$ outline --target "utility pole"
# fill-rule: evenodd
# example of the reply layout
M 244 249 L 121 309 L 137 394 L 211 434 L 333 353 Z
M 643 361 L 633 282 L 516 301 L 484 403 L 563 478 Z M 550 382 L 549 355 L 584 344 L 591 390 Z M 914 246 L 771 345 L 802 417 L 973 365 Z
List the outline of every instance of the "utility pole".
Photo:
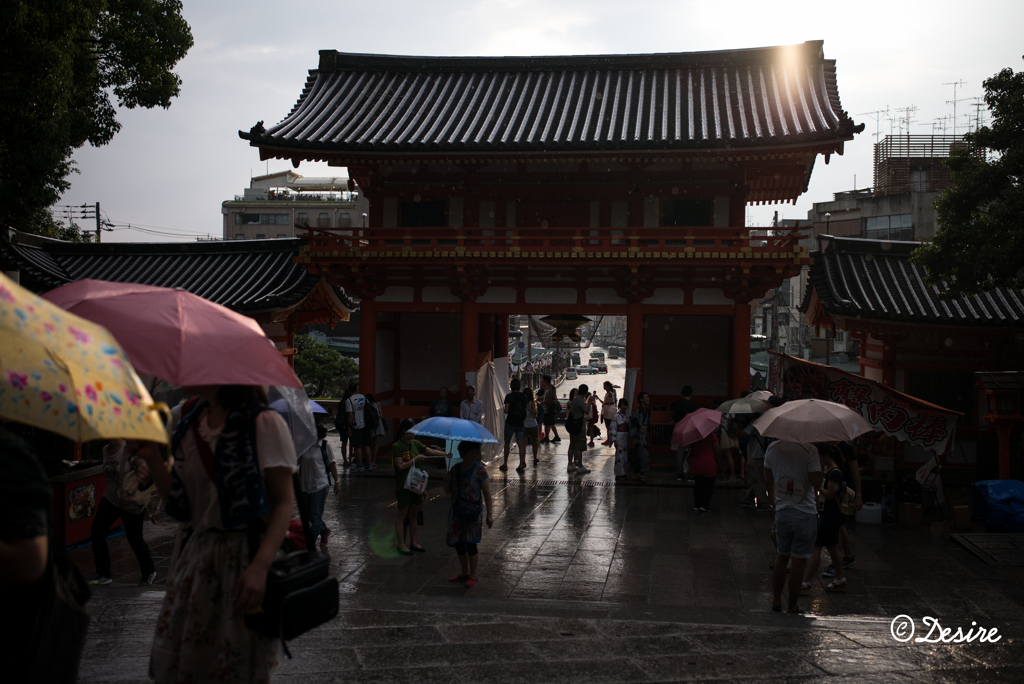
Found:
M 97 244 L 101 242 L 101 236 L 102 228 L 101 223 L 100 206 L 100 202 L 96 201 L 95 206 L 96 235 Z

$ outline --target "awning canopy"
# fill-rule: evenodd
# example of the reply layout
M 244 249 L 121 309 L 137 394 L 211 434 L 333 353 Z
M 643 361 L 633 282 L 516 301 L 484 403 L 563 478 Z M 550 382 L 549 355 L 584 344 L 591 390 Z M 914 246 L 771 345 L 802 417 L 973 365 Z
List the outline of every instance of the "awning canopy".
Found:
M 814 398 L 841 403 L 857 411 L 877 430 L 900 440 L 940 454 L 948 453 L 951 448 L 957 417 L 963 414 L 924 401 L 892 389 L 872 380 L 829 366 L 822 365 L 772 351 L 769 375 L 769 390 L 787 400 Z

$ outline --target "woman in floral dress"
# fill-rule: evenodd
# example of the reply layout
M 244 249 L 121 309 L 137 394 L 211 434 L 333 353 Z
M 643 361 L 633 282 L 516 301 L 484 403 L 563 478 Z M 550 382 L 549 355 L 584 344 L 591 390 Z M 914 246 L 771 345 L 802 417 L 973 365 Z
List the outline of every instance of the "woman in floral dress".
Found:
M 481 541 L 485 510 L 483 503 L 486 507 L 486 523 L 489 528 L 493 526 L 492 501 L 487 472 L 479 462 L 481 444 L 463 441 L 458 447 L 462 461 L 454 466 L 444 477 L 444 492 L 452 495 L 452 507 L 449 512 L 449 519 L 446 540 L 447 545 L 455 548 L 460 562 L 461 573 L 448 580 L 454 582 L 464 581 L 467 588 L 477 585 L 477 545 Z M 480 511 L 472 518 L 474 510 Z
M 165 501 L 167 513 L 193 529 L 168 580 L 151 653 L 150 676 L 159 683 L 237 682 L 266 684 L 280 659 L 281 641 L 259 635 L 245 627 L 244 614 L 261 607 L 269 568 L 280 548 L 294 509 L 292 478 L 298 463 L 287 425 L 278 413 L 269 409 L 263 388 L 243 386 L 206 386 L 186 389 L 200 398 L 185 405 L 172 437 L 173 467 L 169 473 L 156 445 L 146 443 L 139 448 Z M 249 547 L 249 525 L 254 522 L 263 528 L 263 539 L 253 554 Z

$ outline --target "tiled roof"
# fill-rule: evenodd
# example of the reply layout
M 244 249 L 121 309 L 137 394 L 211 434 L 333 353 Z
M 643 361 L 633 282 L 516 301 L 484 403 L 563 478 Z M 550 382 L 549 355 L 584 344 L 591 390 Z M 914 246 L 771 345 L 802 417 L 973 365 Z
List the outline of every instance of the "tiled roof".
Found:
M 938 288 L 925 285 L 923 278 L 926 271 L 910 262 L 910 256 L 919 243 L 819 236 L 819 251 L 813 252 L 808 289 L 813 289 L 828 314 L 874 320 L 885 320 L 910 323 L 999 327 L 1024 327 L 1024 291 L 999 288 L 991 292 L 945 300 L 940 299 Z M 805 295 L 803 307 L 809 306 L 810 297 Z
M 41 238 L 6 229 L 0 231 L 0 257 L 12 267 L 24 271 L 27 278 L 48 289 L 76 280 L 89 279 L 136 283 L 183 289 L 239 312 L 249 312 L 287 308 L 296 305 L 308 296 L 320 282 L 321 276 L 309 274 L 305 267 L 294 262 L 303 239 L 289 239 L 222 241 L 198 243 L 71 243 Z M 353 310 L 358 306 L 338 288 L 333 288 L 344 307 Z
M 257 146 L 329 151 L 470 152 L 653 150 L 769 147 L 782 144 L 843 141 L 861 130 L 841 108 L 836 81 L 835 61 L 824 59 L 821 40 L 799 45 L 709 52 L 551 57 L 414 57 L 341 53 L 331 50 L 321 51 L 319 68 L 310 71 L 304 90 L 289 116 L 266 131 L 261 122 L 239 136 Z

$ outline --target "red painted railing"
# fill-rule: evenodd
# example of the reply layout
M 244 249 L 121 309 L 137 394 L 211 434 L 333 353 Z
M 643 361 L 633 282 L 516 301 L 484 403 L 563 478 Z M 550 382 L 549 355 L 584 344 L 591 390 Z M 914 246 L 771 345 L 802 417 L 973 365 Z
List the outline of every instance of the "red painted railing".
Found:
M 522 227 L 516 228 L 375 228 L 356 229 L 336 228 L 311 228 L 306 235 L 310 252 L 388 251 L 405 253 L 426 252 L 578 252 L 607 253 L 610 257 L 638 252 L 734 253 L 738 256 L 756 253 L 766 254 L 799 252 L 798 241 L 808 234 L 797 230 L 774 231 L 764 228 L 686 228 L 668 227 L 646 228 L 590 228 Z

